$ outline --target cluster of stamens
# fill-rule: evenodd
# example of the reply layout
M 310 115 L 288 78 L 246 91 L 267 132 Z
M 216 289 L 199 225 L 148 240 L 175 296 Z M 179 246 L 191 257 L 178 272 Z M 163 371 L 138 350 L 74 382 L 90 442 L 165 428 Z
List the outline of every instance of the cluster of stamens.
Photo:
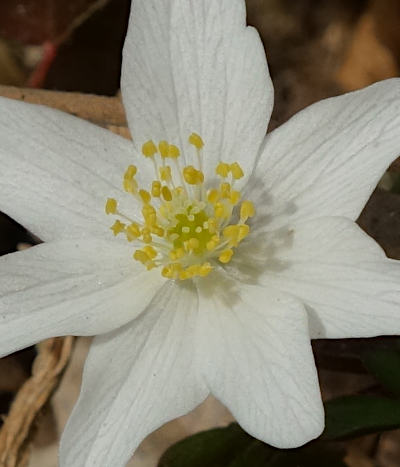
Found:
M 200 136 L 193 133 L 188 140 L 196 151 L 197 167 L 190 165 L 183 167 L 179 164 L 180 152 L 178 147 L 163 140 L 156 146 L 152 140 L 144 144 L 142 150 L 144 157 L 152 161 L 155 171 L 155 178 L 148 190 L 140 188 L 136 180 L 137 170 L 135 165 L 128 166 L 123 179 L 123 188 L 142 205 L 143 222 L 135 222 L 119 210 L 117 201 L 111 197 L 106 201 L 105 212 L 119 217 L 111 228 L 115 235 L 123 234 L 129 242 L 134 242 L 140 246 L 134 253 L 133 258 L 140 262 L 149 270 L 160 266 L 163 277 L 184 280 L 197 276 L 204 277 L 210 273 L 217 262 L 225 264 L 230 262 L 235 250 L 243 239 L 249 234 L 250 229 L 246 222 L 255 214 L 254 205 L 249 201 L 241 201 L 241 192 L 234 189 L 235 181 L 245 176 L 238 162 L 231 164 L 220 162 L 216 168 L 216 174 L 220 180 L 218 187 L 206 189 L 202 167 L 202 151 L 204 144 Z

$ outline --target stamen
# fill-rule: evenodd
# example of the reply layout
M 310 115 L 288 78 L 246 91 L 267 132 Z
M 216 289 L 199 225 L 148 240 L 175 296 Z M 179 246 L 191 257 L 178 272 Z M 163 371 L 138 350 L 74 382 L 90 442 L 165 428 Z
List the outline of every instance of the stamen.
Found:
M 180 155 L 180 151 L 178 147 L 174 145 L 169 145 L 168 150 L 168 157 L 174 159 L 178 158 Z
M 199 151 L 200 150 L 204 147 L 204 143 L 202 139 L 198 134 L 194 133 L 192 133 L 189 138 L 189 143 L 196 147 Z
M 255 213 L 255 209 L 253 203 L 249 201 L 245 201 L 241 204 L 240 213 L 240 218 L 242 222 L 246 222 L 248 218 L 254 217 Z
M 224 178 L 228 177 L 230 170 L 230 165 L 222 162 L 220 163 L 219 163 L 216 169 L 216 174 L 223 178 Z
M 117 202 L 116 200 L 112 198 L 108 198 L 106 203 L 105 210 L 105 211 L 107 215 L 112 214 L 116 214 L 117 208 Z
M 167 158 L 169 154 L 169 146 L 168 142 L 164 141 L 161 141 L 159 144 L 159 151 L 162 158 Z
M 124 232 L 126 227 L 126 225 L 118 220 L 117 219 L 111 228 L 112 232 L 113 230 L 114 236 L 116 236 L 120 233 Z
M 157 148 L 154 143 L 153 141 L 149 141 L 142 145 L 142 152 L 145 157 L 153 157 L 157 152 Z
M 211 187 L 206 194 L 202 164 L 202 151 L 205 143 L 198 134 L 192 133 L 187 140 L 195 149 L 198 164 L 181 167 L 179 163 L 181 152 L 178 147 L 166 141 L 155 143 L 150 140 L 142 145 L 142 154 L 154 164 L 155 176 L 148 190 L 139 187 L 135 177 L 138 171 L 136 165 L 129 165 L 123 176 L 123 187 L 126 192 L 133 195 L 141 205 L 142 222 L 135 222 L 118 210 L 118 203 L 113 197 L 106 201 L 105 213 L 120 216 L 111 227 L 114 235 L 125 234 L 127 241 L 139 246 L 132 256 L 149 270 L 159 267 L 163 277 L 176 280 L 183 280 L 207 276 L 218 263 L 223 265 L 229 263 L 240 244 L 250 233 L 250 227 L 246 224 L 247 220 L 255 215 L 254 205 L 247 200 L 240 203 L 241 195 L 240 191 L 234 190 L 234 182 L 245 175 L 238 162 L 229 163 L 221 162 L 216 167 L 216 174 L 222 179 L 216 187 Z M 167 159 L 172 159 L 177 171 L 171 171 L 171 166 L 166 164 Z M 236 223 L 232 222 L 233 216 L 240 218 Z M 157 163 L 161 158 L 162 164 Z
M 204 181 L 204 175 L 201 171 L 196 169 L 192 166 L 188 166 L 183 169 L 183 175 L 186 182 L 190 185 L 199 185 L 203 183 Z
M 236 162 L 230 165 L 230 170 L 234 179 L 237 180 L 243 177 L 244 175 L 244 173 L 242 169 L 238 163 Z

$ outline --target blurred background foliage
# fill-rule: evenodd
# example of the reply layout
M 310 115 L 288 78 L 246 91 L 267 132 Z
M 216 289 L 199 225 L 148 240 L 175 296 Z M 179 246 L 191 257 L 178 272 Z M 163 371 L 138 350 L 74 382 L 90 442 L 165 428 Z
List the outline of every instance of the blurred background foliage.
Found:
M 313 342 L 326 407 L 327 427 L 321 439 L 297 450 L 279 451 L 251 438 L 235 424 L 227 425 L 231 416 L 213 400 L 193 416 L 168 424 L 145 441 L 130 465 L 138 467 L 153 467 L 166 447 L 192 433 L 217 425 L 225 426 L 194 435 L 169 448 L 161 458 L 160 467 L 256 467 L 260 466 L 289 467 L 338 466 L 359 467 L 400 467 L 400 340 L 389 338 Z M 323 98 L 360 88 L 376 81 L 400 75 L 400 2 L 396 0 L 247 0 L 248 22 L 259 30 L 266 49 L 276 93 L 276 105 L 270 126 L 272 129 L 309 104 Z M 119 92 L 121 51 L 126 30 L 130 5 L 130 0 L 0 0 L 0 85 L 7 85 L 113 96 Z M 30 463 L 31 467 L 55 467 L 58 432 L 64 423 L 79 388 L 80 371 L 88 343 L 84 340 L 78 343 L 74 357 L 58 393 L 41 418 Z M 397 171 L 387 173 L 359 219 L 360 225 L 381 244 L 389 256 L 400 260 L 400 181 Z M 14 395 L 29 375 L 36 349 L 31 348 L 0 360 L 0 413 L 6 414 Z M 5 254 L 36 243 L 29 233 L 0 213 L 0 254 Z

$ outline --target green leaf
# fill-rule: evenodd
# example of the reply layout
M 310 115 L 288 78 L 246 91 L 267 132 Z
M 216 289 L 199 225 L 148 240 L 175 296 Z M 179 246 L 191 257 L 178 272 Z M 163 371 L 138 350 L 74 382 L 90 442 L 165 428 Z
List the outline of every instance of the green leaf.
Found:
M 179 442 L 168 449 L 162 457 L 159 463 L 159 467 L 227 467 L 232 460 L 241 452 L 245 450 L 249 445 L 253 443 L 254 439 L 240 428 L 238 424 L 232 424 L 227 427 L 214 429 L 202 432 L 189 437 Z
M 346 463 L 343 460 L 343 451 L 336 446 L 329 444 L 331 443 L 315 441 L 297 449 L 286 450 L 288 451 L 279 450 L 275 455 L 268 463 L 264 464 L 264 467 L 321 467 L 322 464 L 325 467 L 348 467 Z M 253 467 L 250 463 L 247 467 Z
M 320 467 L 322 458 L 326 467 L 348 467 L 342 462 L 343 452 L 329 442 L 315 441 L 298 449 L 281 450 L 270 446 L 252 437 L 245 432 L 236 423 L 224 428 L 214 429 L 202 432 L 187 438 L 170 447 L 164 454 L 159 463 L 159 467 Z
M 268 445 L 260 441 L 253 439 L 252 443 L 245 449 L 241 452 L 237 454 L 236 458 L 230 463 L 228 467 L 264 467 L 269 466 L 268 462 L 279 450 Z
M 363 434 L 379 432 L 387 430 L 396 429 L 400 427 L 400 401 L 381 397 L 371 396 L 348 396 L 335 399 L 325 403 L 326 428 L 321 438 L 331 440 L 358 436 Z
M 363 354 L 362 360 L 365 366 L 382 384 L 386 388 L 392 393 L 400 398 L 400 350 L 379 349 Z

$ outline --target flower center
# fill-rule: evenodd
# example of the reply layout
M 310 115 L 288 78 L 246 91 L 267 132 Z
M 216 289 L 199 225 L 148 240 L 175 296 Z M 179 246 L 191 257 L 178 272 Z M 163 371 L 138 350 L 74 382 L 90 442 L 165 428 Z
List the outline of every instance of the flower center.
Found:
M 235 181 L 243 177 L 244 173 L 237 162 L 231 164 L 220 162 L 215 171 L 220 180 L 215 187 L 206 189 L 202 165 L 202 152 L 204 144 L 200 136 L 194 133 L 189 138 L 189 143 L 195 148 L 197 168 L 193 165 L 181 167 L 179 160 L 181 154 L 178 147 L 163 140 L 157 146 L 151 141 L 143 144 L 142 154 L 154 164 L 155 178 L 148 190 L 139 188 L 136 178 L 137 168 L 133 165 L 129 166 L 124 174 L 123 183 L 124 190 L 131 195 L 141 204 L 142 222 L 135 222 L 119 210 L 117 201 L 111 197 L 106 201 L 105 213 L 119 216 L 111 228 L 115 235 L 124 234 L 127 240 L 139 245 L 132 256 L 149 270 L 160 266 L 162 275 L 167 278 L 185 280 L 197 276 L 206 277 L 218 263 L 229 263 L 237 247 L 250 231 L 246 221 L 256 213 L 251 201 L 241 201 L 241 193 L 234 189 Z

